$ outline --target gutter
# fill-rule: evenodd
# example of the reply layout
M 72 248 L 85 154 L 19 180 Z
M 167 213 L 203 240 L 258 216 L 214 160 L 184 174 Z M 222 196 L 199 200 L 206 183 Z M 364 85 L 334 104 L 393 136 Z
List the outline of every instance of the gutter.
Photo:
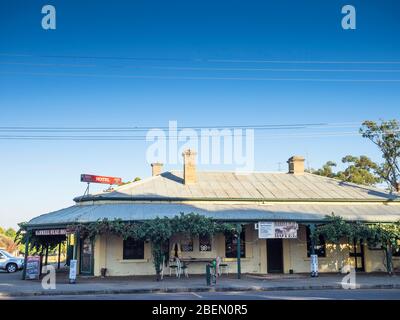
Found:
M 380 199 L 344 199 L 336 198 L 326 199 L 304 198 L 291 198 L 287 199 L 263 198 L 201 198 L 179 197 L 120 197 L 112 197 L 112 198 L 105 196 L 82 196 L 72 199 L 77 203 L 93 201 L 147 201 L 151 202 L 156 201 L 175 202 L 188 201 L 211 202 L 274 202 L 278 203 L 287 202 L 291 203 L 306 202 L 319 202 L 324 203 L 331 202 L 354 203 L 400 203 L 400 196 L 393 199 L 388 199 L 384 200 Z
M 239 223 L 243 224 L 250 223 L 256 223 L 264 221 L 279 221 L 296 222 L 299 224 L 305 225 L 313 223 L 323 223 L 327 221 L 324 219 L 317 219 L 313 220 L 311 219 L 303 220 L 299 221 L 299 219 L 287 219 L 283 220 L 265 219 L 229 219 L 231 220 L 223 219 L 213 219 L 214 221 L 228 223 Z M 96 221 L 88 221 L 86 222 L 76 222 L 66 223 L 64 222 L 59 224 L 55 223 L 51 224 L 42 224 L 27 226 L 27 231 L 42 229 L 57 228 L 66 228 L 69 226 L 80 224 L 88 224 Z M 360 220 L 356 220 L 359 222 L 368 224 L 385 223 L 393 223 L 393 221 L 380 221 Z M 121 220 L 122 222 L 127 223 L 131 222 L 140 223 L 154 219 L 147 219 L 145 220 Z M 353 220 L 347 220 L 350 221 L 355 221 Z

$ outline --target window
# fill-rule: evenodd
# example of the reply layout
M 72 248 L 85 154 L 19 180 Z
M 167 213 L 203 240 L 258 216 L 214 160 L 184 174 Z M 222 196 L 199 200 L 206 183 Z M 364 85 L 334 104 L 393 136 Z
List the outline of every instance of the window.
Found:
M 237 256 L 237 237 L 234 235 L 226 235 L 225 238 L 225 257 L 230 258 L 236 258 Z M 240 254 L 241 258 L 245 258 L 245 234 L 244 230 L 243 230 L 240 237 L 241 238 L 240 245 Z
M 185 239 L 181 241 L 181 251 L 184 252 L 192 252 L 193 250 L 193 239 L 191 238 L 187 238 L 189 239 Z
M 123 258 L 124 260 L 137 259 L 144 259 L 144 242 L 139 240 L 135 240 L 131 238 L 127 238 L 129 239 L 123 241 Z
M 314 247 L 315 253 L 316 255 L 317 253 L 318 257 L 326 257 L 326 246 L 324 237 L 321 235 L 320 234 L 318 243 L 315 243 Z M 306 229 L 307 239 L 307 257 L 310 257 L 311 253 L 311 232 L 309 227 L 307 225 Z
M 211 242 L 212 239 L 210 235 L 200 235 L 199 238 L 199 251 L 201 252 L 212 251 L 212 247 Z

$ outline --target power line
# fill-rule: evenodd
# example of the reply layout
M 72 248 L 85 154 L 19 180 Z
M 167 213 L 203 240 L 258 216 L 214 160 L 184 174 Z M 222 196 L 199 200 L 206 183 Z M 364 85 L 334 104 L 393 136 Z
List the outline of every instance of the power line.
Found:
M 259 63 L 282 64 L 400 64 L 400 61 L 387 61 L 383 60 L 377 61 L 369 61 L 357 60 L 353 61 L 339 60 L 266 60 L 248 59 L 250 60 L 244 59 L 210 59 L 206 61 L 213 62 L 236 63 Z
M 110 133 L 127 132 L 142 132 L 156 129 L 167 130 L 172 129 L 168 126 L 141 126 L 113 127 L 64 127 L 22 126 L 0 126 L 0 132 L 9 132 L 16 133 L 20 132 L 25 133 L 34 133 L 38 132 L 49 133 L 62 133 L 68 132 L 75 133 L 79 132 L 83 133 L 90 132 L 106 132 Z M 208 130 L 239 129 L 252 129 L 256 131 L 271 130 L 296 130 L 313 128 L 313 129 L 336 128 L 353 128 L 360 127 L 361 122 L 345 122 L 343 123 L 306 123 L 284 124 L 263 124 L 241 125 L 219 125 L 209 126 L 211 125 L 203 126 L 180 126 L 179 129 Z
M 140 141 L 147 141 L 147 136 L 83 136 L 49 135 L 36 136 L 28 135 L 0 135 L 0 140 L 112 140 L 123 141 L 127 140 Z M 260 140 L 275 138 L 302 138 L 325 137 L 335 137 L 356 136 L 360 136 L 360 133 L 352 132 L 344 132 L 340 133 L 334 132 L 315 133 L 293 134 L 283 134 L 279 135 L 275 134 L 271 134 L 266 136 L 256 136 L 255 139 L 262 139 Z M 187 134 L 180 136 L 171 136 L 167 135 L 163 136 L 156 136 L 155 139 L 157 140 L 163 140 L 185 138 L 193 138 L 208 137 L 212 138 L 212 135 L 192 135 Z M 233 137 L 233 134 L 229 135 L 225 135 L 225 137 Z M 153 141 L 154 139 L 149 139 L 149 142 Z M 223 138 L 224 134 L 219 137 Z
M 201 59 L 179 58 L 152 57 L 134 57 L 112 56 L 100 56 L 78 55 L 53 55 L 31 54 L 24 54 L 4 53 L 0 53 L 0 56 L 13 57 L 30 57 L 28 58 L 36 57 L 40 58 L 71 59 L 78 59 L 109 60 L 120 60 L 131 61 L 129 60 L 138 61 L 160 61 L 191 62 L 195 61 L 198 62 L 202 61 Z
M 207 67 L 173 67 L 151 66 L 123 66 L 130 68 L 150 69 L 163 70 L 186 71 L 249 71 L 256 72 L 260 71 L 275 72 L 341 72 L 372 73 L 396 73 L 400 72 L 400 69 L 317 69 L 295 68 L 229 68 Z
M 400 69 L 331 69 L 323 69 L 291 68 L 241 68 L 207 67 L 188 67 L 166 66 L 144 66 L 122 65 L 118 66 L 112 65 L 81 64 L 71 64 L 49 63 L 40 63 L 18 62 L 0 62 L 0 65 L 23 66 L 48 67 L 61 67 L 84 68 L 102 67 L 117 68 L 143 69 L 158 70 L 188 71 L 234 71 L 257 72 L 328 72 L 338 72 L 342 73 L 344 72 L 367 73 L 399 73 Z
M 28 66 L 47 67 L 79 67 L 84 68 L 91 67 L 95 67 L 98 65 L 92 64 L 70 64 L 50 63 L 39 63 L 19 62 L 0 62 L 0 65 L 4 65 L 21 66 Z
M 213 58 L 188 58 L 144 57 L 113 56 L 70 55 L 57 55 L 20 53 L 11 53 L 1 52 L 0 56 L 15 57 L 37 57 L 41 58 L 82 59 L 111 60 L 127 60 L 150 61 L 169 61 L 192 62 L 203 62 L 242 63 L 259 63 L 282 64 L 400 64 L 400 61 L 378 60 L 303 60 L 295 59 L 291 60 L 275 59 L 259 59 L 237 58 L 238 59 L 230 58 L 231 59 L 223 58 L 219 59 Z
M 0 140 L 118 140 L 122 141 L 129 140 L 134 140 L 139 141 L 148 140 L 147 136 L 123 136 L 119 135 L 115 136 L 85 135 L 86 136 L 72 135 L 73 136 L 67 135 L 0 135 Z M 346 132 L 320 132 L 275 134 L 261 135 L 255 136 L 255 139 L 262 139 L 260 140 L 275 138 L 311 138 L 334 137 L 338 137 L 361 136 L 361 133 L 353 131 L 348 131 Z M 178 135 L 163 135 L 165 136 L 156 135 L 155 139 L 161 140 L 185 138 L 198 138 L 203 136 L 210 137 L 214 136 L 210 134 L 183 134 L 182 136 Z M 225 137 L 234 136 L 234 133 L 226 134 L 217 135 L 222 138 Z M 400 133 L 400 130 L 392 130 L 386 134 Z
M 11 75 L 45 76 L 46 77 L 75 77 L 98 78 L 143 79 L 170 80 L 218 80 L 241 81 L 275 81 L 282 82 L 280 81 L 299 82 L 339 82 L 348 83 L 352 82 L 363 83 L 371 83 L 375 82 L 380 83 L 396 83 L 400 82 L 400 79 L 350 79 L 320 78 L 275 78 L 245 77 L 211 77 L 179 76 L 163 76 L 153 75 L 149 76 L 143 75 L 133 75 L 111 74 L 98 74 L 76 73 L 59 73 L 37 72 L 0 72 L 0 74 Z

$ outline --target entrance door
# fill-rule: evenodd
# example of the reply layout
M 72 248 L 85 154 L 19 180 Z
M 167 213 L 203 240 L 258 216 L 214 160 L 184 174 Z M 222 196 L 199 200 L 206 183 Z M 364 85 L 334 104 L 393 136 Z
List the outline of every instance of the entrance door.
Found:
M 282 239 L 267 239 L 267 269 L 268 273 L 283 273 L 283 244 Z
M 364 258 L 364 245 L 362 240 L 353 243 L 353 247 L 351 252 L 350 250 L 350 257 L 353 257 L 354 259 L 354 266 L 356 271 L 363 272 L 365 271 Z
M 81 240 L 81 244 L 80 249 L 81 247 L 80 264 L 80 273 L 86 275 L 93 275 L 94 265 L 93 267 L 94 262 L 93 257 L 93 245 L 92 241 L 88 238 Z

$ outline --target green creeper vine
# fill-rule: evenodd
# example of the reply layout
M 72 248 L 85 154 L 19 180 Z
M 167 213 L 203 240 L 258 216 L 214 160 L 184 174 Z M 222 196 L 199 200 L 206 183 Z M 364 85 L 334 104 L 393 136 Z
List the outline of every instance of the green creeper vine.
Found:
M 211 235 L 219 233 L 235 233 L 240 232 L 235 224 L 217 222 L 207 217 L 192 213 L 186 215 L 182 213 L 172 218 L 165 217 L 141 222 L 125 222 L 119 219 L 113 220 L 104 219 L 94 222 L 70 226 L 70 228 L 79 233 L 80 237 L 84 238 L 88 237 L 93 239 L 100 234 L 113 234 L 121 237 L 125 240 L 131 238 L 144 241 L 151 242 L 152 246 L 152 252 L 154 267 L 159 281 L 163 257 L 162 244 L 170 239 L 173 234 L 179 233 L 191 236 L 198 236 Z
M 326 217 L 326 223 L 317 226 L 312 235 L 315 241 L 318 241 L 319 236 L 322 235 L 326 241 L 335 244 L 339 244 L 341 239 L 346 239 L 350 242 L 363 240 L 371 246 L 375 246 L 380 245 L 385 252 L 386 266 L 387 271 L 389 274 L 393 274 L 392 254 L 400 249 L 400 221 L 393 223 L 370 223 L 352 222 L 344 220 L 342 217 L 333 215 Z

